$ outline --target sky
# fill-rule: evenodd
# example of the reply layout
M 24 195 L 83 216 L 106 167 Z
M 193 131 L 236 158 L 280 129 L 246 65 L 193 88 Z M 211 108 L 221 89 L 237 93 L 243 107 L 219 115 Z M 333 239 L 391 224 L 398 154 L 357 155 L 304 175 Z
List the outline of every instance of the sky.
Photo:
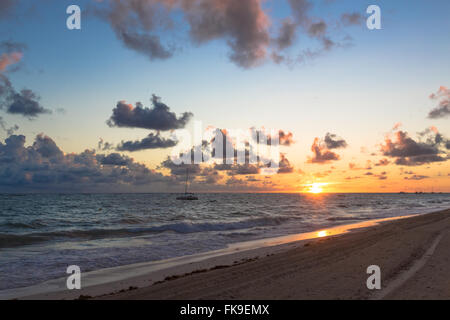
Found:
M 450 80 L 449 1 L 261 0 L 90 0 L 76 1 L 54 0 L 4 0 L 0 9 L 0 192 L 182 192 L 186 168 L 190 171 L 190 190 L 198 192 L 410 192 L 421 191 L 450 192 L 449 149 Z M 201 122 L 203 129 L 214 128 L 228 136 L 233 129 L 273 129 L 283 135 L 277 155 L 278 172 L 268 172 L 262 164 L 237 164 L 225 166 L 204 163 L 175 165 L 169 157 L 181 143 L 173 139 L 176 132 L 184 129 L 191 133 L 196 122 Z M 66 9 L 74 3 L 81 9 L 81 29 L 68 30 Z M 370 30 L 366 24 L 369 5 L 378 5 L 381 13 L 381 29 Z

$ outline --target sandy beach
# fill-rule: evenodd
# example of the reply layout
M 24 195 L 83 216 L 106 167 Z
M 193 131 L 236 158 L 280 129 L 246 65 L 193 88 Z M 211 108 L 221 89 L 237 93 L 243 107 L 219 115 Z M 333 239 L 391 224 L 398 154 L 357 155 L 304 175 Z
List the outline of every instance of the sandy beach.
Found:
M 450 298 L 450 279 L 448 275 L 450 258 L 450 210 L 383 223 L 360 232 L 355 232 L 336 237 L 322 238 L 308 242 L 302 246 L 229 267 L 224 267 L 173 278 L 147 287 L 102 297 L 104 299 L 446 299 Z M 370 265 L 377 265 L 381 268 L 382 280 L 382 290 L 369 291 L 366 286 L 366 268 Z M 433 253 L 428 249 L 434 244 Z
M 65 279 L 60 279 L 47 283 L 48 292 L 39 292 L 44 286 L 38 286 L 34 290 L 15 293 L 19 299 L 176 299 L 184 300 L 209 299 L 415 299 L 450 299 L 450 277 L 448 277 L 450 257 L 450 209 L 444 211 L 396 219 L 387 219 L 337 227 L 308 234 L 294 235 L 256 243 L 241 244 L 228 250 L 164 261 L 158 264 L 146 263 L 90 272 L 83 276 L 84 283 L 91 283 L 80 290 L 65 290 Z M 369 276 L 366 271 L 369 265 L 378 265 L 381 270 L 381 290 L 369 290 L 365 283 Z

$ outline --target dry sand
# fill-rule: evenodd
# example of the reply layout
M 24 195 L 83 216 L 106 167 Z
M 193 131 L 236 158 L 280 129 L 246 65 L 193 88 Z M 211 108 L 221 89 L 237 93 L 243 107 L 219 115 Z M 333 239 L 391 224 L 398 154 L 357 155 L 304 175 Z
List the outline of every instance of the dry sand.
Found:
M 450 299 L 450 209 L 444 211 L 403 219 L 385 222 L 358 232 L 352 232 L 340 236 L 321 238 L 306 242 L 298 242 L 296 248 L 290 247 L 283 250 L 260 252 L 257 259 L 238 262 L 233 266 L 215 268 L 169 277 L 164 281 L 133 290 L 97 297 L 101 299 Z M 367 290 L 366 281 L 369 275 L 365 271 L 369 265 L 378 265 L 381 269 L 382 290 Z

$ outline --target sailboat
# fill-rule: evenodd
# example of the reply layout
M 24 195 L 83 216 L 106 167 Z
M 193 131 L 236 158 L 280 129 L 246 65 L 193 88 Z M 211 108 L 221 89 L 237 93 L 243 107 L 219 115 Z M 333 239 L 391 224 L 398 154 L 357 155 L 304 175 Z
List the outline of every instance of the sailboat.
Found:
M 185 191 L 183 196 L 180 196 L 175 199 L 180 200 L 198 200 L 198 196 L 197 198 L 193 193 L 189 193 L 187 192 L 188 184 L 188 179 L 189 175 L 188 168 L 186 168 L 186 176 L 185 187 Z

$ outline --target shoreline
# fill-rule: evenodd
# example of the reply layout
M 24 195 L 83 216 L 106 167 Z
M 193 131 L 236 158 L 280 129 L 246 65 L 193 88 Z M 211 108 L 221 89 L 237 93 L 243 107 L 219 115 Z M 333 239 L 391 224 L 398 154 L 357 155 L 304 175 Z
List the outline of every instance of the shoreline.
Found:
M 164 299 L 187 300 L 209 299 L 228 300 L 255 300 L 286 299 L 290 300 L 309 299 L 354 299 L 358 300 L 399 299 L 450 299 L 450 280 L 448 276 L 448 264 L 450 257 L 448 250 L 450 243 L 450 208 L 442 211 L 379 223 L 369 228 L 360 229 L 337 236 L 319 238 L 306 242 L 293 242 L 297 245 L 248 261 L 231 266 L 193 272 L 169 278 L 164 281 L 141 288 L 136 288 L 96 298 L 103 299 Z M 381 290 L 369 290 L 366 285 L 368 277 L 367 268 L 372 265 L 380 266 L 381 273 Z
M 364 233 L 371 229 L 384 225 L 388 222 L 430 215 L 434 213 L 422 214 L 371 220 L 324 229 L 311 232 L 244 242 L 233 244 L 224 249 L 217 250 L 194 255 L 174 258 L 160 261 L 146 262 L 88 272 L 82 275 L 82 289 L 69 291 L 65 287 L 65 278 L 51 280 L 34 286 L 0 291 L 0 299 L 69 299 L 99 297 L 120 298 L 126 291 L 134 291 L 138 288 L 146 288 L 172 280 L 183 278 L 196 274 L 206 273 L 220 269 L 224 270 L 276 255 L 280 255 L 289 251 L 308 247 L 310 243 L 344 237 L 348 235 Z

